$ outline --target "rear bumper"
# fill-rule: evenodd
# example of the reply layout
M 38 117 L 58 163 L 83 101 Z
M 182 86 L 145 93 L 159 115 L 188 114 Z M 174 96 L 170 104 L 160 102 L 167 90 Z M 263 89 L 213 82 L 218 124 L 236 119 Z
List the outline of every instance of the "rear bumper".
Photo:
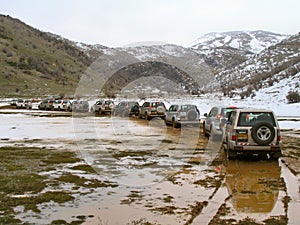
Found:
M 259 145 L 250 145 L 247 143 L 238 143 L 230 141 L 229 144 L 229 148 L 230 150 L 239 151 L 260 152 L 260 151 L 265 152 L 281 151 L 281 145 L 279 144 L 277 145 L 273 144 L 265 146 Z
M 176 121 L 178 124 L 183 125 L 199 125 L 200 127 L 200 121 L 199 120 L 191 121 L 183 120 L 180 120 Z

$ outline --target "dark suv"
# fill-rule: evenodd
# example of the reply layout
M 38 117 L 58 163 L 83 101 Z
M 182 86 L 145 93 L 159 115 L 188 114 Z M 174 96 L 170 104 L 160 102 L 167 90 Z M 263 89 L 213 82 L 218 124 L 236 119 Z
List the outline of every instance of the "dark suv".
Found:
M 88 112 L 89 110 L 89 105 L 88 101 L 79 100 L 79 101 L 76 100 L 72 102 L 72 111 L 76 112 L 80 111 L 81 112 Z
M 43 100 L 43 101 L 39 103 L 38 108 L 38 109 L 49 110 L 53 110 L 53 105 L 55 101 L 56 100 Z
M 148 120 L 153 117 L 160 117 L 163 119 L 165 118 L 166 108 L 164 103 L 163 102 L 155 101 L 147 101 L 146 103 L 145 101 L 140 110 L 139 117 L 140 118 L 144 118 L 147 120 Z
M 113 110 L 113 115 L 117 116 L 118 115 L 125 116 L 129 116 L 134 115 L 138 116 L 140 111 L 140 106 L 138 102 L 130 101 L 121 101 Z

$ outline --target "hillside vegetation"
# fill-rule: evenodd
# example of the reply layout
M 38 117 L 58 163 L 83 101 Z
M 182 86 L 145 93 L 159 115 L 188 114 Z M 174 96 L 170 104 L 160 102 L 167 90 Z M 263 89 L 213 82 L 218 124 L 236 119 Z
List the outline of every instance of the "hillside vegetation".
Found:
M 291 97 L 288 102 L 299 101 L 293 95 L 299 96 L 300 52 L 300 34 L 292 35 L 284 35 L 263 31 L 246 32 L 242 31 L 219 33 L 210 33 L 197 40 L 194 45 L 189 48 L 168 44 L 119 48 L 110 48 L 100 45 L 90 45 L 82 43 L 76 43 L 53 34 L 40 31 L 27 25 L 21 21 L 7 16 L 0 15 L 0 97 L 42 97 L 52 95 L 88 95 L 99 96 L 102 92 L 114 96 L 120 93 L 120 89 L 127 87 L 146 96 L 150 95 L 165 96 L 174 94 L 174 85 L 180 92 L 199 94 L 205 92 L 223 92 L 224 95 L 232 97 L 239 94 L 242 98 L 255 97 L 256 92 L 261 89 L 270 87 L 281 82 L 288 87 L 288 91 Z M 165 65 L 154 63 L 162 61 Z M 105 90 L 100 90 L 103 85 Z
M 42 32 L 29 26 L 18 20 L 7 16 L 0 15 L 0 84 L 0 96 L 10 97 L 11 96 L 40 96 L 60 94 L 72 95 L 76 88 L 78 81 L 88 66 L 92 61 L 85 53 L 81 51 L 66 40 L 53 35 L 49 33 Z

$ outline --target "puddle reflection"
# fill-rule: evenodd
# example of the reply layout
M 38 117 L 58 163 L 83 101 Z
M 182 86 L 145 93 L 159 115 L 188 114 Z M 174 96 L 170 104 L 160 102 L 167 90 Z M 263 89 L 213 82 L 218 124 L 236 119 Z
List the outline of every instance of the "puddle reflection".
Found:
M 260 213 L 264 213 L 271 212 L 274 206 L 277 201 L 279 191 L 284 184 L 280 176 L 280 169 L 278 161 L 229 161 L 226 170 L 226 183 L 228 190 L 232 197 L 231 200 L 233 206 L 237 212 Z

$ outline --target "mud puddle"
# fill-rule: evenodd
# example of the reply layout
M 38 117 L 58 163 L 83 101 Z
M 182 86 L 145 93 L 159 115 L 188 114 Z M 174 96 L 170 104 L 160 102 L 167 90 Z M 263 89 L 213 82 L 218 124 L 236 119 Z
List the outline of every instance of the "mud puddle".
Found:
M 132 118 L 82 116 L 76 117 L 35 117 L 19 114 L 1 115 L 0 151 L 2 172 L 1 177 L 2 182 L 9 180 L 13 183 L 21 173 L 24 179 L 30 175 L 43 184 L 38 191 L 27 185 L 17 193 L 10 193 L 6 190 L 1 191 L 1 204 L 10 199 L 17 200 L 17 205 L 12 204 L 0 209 L 2 218 L 14 220 L 16 224 L 24 222 L 38 224 L 99 224 L 239 224 L 247 223 L 256 224 L 300 224 L 296 212 L 300 205 L 299 198 L 299 172 L 298 159 L 299 138 L 283 136 L 289 140 L 284 147 L 284 156 L 278 161 L 257 161 L 248 160 L 226 161 L 220 143 L 210 141 L 204 137 L 199 127 L 184 127 L 180 129 L 165 126 L 162 120 L 145 121 Z M 53 192 L 62 198 L 54 198 Z M 26 200 L 34 202 L 29 206 Z

